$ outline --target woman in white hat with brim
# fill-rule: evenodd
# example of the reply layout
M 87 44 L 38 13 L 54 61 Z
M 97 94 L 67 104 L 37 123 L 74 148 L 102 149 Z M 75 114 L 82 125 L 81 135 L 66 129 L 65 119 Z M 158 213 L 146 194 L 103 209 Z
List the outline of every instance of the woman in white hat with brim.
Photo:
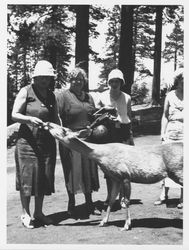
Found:
M 131 99 L 130 95 L 121 91 L 121 89 L 125 83 L 125 80 L 122 72 L 118 69 L 114 69 L 109 73 L 108 78 L 108 80 L 109 90 L 101 94 L 100 99 L 98 103 L 98 108 L 102 108 L 103 107 L 108 110 L 110 108 L 114 108 L 117 114 L 115 125 L 114 132 L 111 136 L 111 141 L 108 142 L 118 142 L 127 144 L 132 145 L 134 145 L 132 129 L 131 118 Z M 108 202 L 111 183 L 109 179 L 109 178 L 106 177 L 108 195 L 105 204 Z M 124 206 L 124 200 L 120 205 Z M 120 199 L 121 201 L 121 197 L 120 195 Z
M 33 77 L 33 83 L 22 88 L 20 90 L 15 100 L 12 113 L 12 117 L 13 121 L 21 123 L 18 134 L 18 139 L 16 145 L 15 155 L 16 163 L 16 190 L 20 191 L 20 195 L 22 207 L 21 223 L 28 229 L 34 228 L 34 222 L 31 217 L 30 210 L 30 203 L 31 195 L 35 197 L 34 220 L 42 225 L 47 225 L 52 223 L 52 220 L 44 215 L 42 211 L 44 195 L 51 195 L 54 191 L 54 175 L 56 156 L 56 146 L 55 139 L 50 134 L 50 133 L 42 128 L 43 122 L 52 122 L 60 124 L 55 96 L 49 87 L 55 75 L 53 67 L 51 63 L 45 60 L 40 60 L 35 67 Z

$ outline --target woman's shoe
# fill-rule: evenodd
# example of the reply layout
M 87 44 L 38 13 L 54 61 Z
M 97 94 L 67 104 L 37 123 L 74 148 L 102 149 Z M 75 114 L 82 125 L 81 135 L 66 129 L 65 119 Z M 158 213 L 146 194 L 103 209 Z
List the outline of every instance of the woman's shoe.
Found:
M 126 208 L 127 207 L 126 204 L 125 200 L 122 196 L 120 203 L 121 208 Z
M 68 204 L 68 208 L 67 212 L 70 217 L 74 218 L 76 216 L 75 203 L 74 204 L 69 202 Z
M 69 193 L 69 197 L 68 206 L 67 212 L 70 217 L 75 217 L 76 213 L 75 208 L 75 198 L 74 194 Z
M 154 205 L 159 205 L 166 204 L 167 200 L 168 202 L 168 197 L 166 194 L 162 200 L 161 195 L 160 198 L 158 200 L 154 202 Z
M 183 203 L 182 202 L 178 204 L 177 207 L 178 209 L 182 209 L 183 207 Z
M 96 215 L 100 216 L 101 215 L 101 211 L 93 204 L 89 203 L 91 204 L 86 203 L 86 207 L 87 213 L 88 215 L 93 214 L 91 215 Z
M 103 213 L 97 208 L 95 206 L 92 212 L 93 215 L 95 215 L 99 216 Z
M 109 200 L 107 199 L 103 202 L 103 206 L 106 206 L 104 207 L 108 206 L 109 202 Z
M 28 228 L 29 229 L 33 229 L 34 227 L 34 226 L 33 222 L 31 218 L 28 214 L 23 214 L 25 215 L 21 215 L 21 221 L 24 227 Z
M 166 203 L 166 199 L 163 200 L 159 199 L 158 200 L 154 202 L 154 205 L 158 206 L 159 205 L 165 204 Z
M 34 214 L 34 219 L 38 222 L 44 226 L 49 226 L 47 225 L 53 224 L 53 221 L 49 218 L 43 214 L 38 215 Z
M 75 207 L 71 208 L 68 208 L 67 213 L 68 213 L 69 217 L 74 218 L 76 217 L 76 214 Z

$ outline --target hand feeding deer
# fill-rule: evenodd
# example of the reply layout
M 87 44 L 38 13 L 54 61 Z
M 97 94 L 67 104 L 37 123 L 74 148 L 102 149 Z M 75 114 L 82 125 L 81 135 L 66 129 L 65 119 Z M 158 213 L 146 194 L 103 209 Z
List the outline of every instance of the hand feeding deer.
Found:
M 84 141 L 78 138 L 79 134 L 68 129 L 52 123 L 46 123 L 46 129 L 65 146 L 82 154 L 95 161 L 106 175 L 110 176 L 112 183 L 112 189 L 106 215 L 100 223 L 100 226 L 106 226 L 107 224 L 112 206 L 120 190 L 120 186 L 124 185 L 124 196 L 126 207 L 126 217 L 124 227 L 120 230 L 129 230 L 131 227 L 131 220 L 129 208 L 129 203 L 131 191 L 131 182 L 147 184 L 150 184 L 158 182 L 168 176 L 169 177 L 176 182 L 183 185 L 183 143 L 174 143 L 150 146 L 147 145 L 142 147 L 126 145 L 119 143 L 95 144 Z

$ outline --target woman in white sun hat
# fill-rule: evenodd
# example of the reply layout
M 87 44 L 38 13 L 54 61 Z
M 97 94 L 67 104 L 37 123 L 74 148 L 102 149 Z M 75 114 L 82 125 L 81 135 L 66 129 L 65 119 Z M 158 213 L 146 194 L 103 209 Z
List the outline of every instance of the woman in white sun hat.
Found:
M 30 203 L 31 195 L 35 197 L 34 219 L 44 226 L 52 223 L 51 219 L 45 216 L 42 211 L 44 195 L 51 195 L 54 191 L 54 175 L 56 156 L 56 145 L 55 140 L 48 131 L 44 130 L 41 125 L 45 122 L 52 122 L 60 124 L 55 96 L 49 88 L 50 84 L 55 76 L 54 70 L 52 64 L 45 60 L 41 60 L 36 64 L 33 75 L 33 83 L 22 88 L 20 90 L 15 100 L 12 113 L 12 117 L 13 121 L 21 123 L 18 134 L 18 139 L 16 145 L 15 155 L 16 165 L 16 190 L 20 191 L 20 196 L 22 207 L 21 223 L 26 227 L 30 229 L 34 228 L 34 222 L 31 217 L 30 210 Z
M 174 76 L 173 82 L 167 86 L 169 91 L 165 99 L 163 117 L 162 115 L 161 130 L 161 138 L 163 143 L 182 141 L 183 141 L 183 129 L 184 113 L 183 84 L 183 68 L 179 68 L 179 69 L 175 71 Z M 183 188 L 178 184 L 174 182 L 170 179 L 169 178 L 165 178 L 162 184 L 162 191 L 158 200 L 154 202 L 154 205 L 161 205 L 165 203 L 168 198 L 168 194 L 169 188 L 180 188 L 181 190 L 180 202 L 177 206 L 178 208 L 182 208 L 183 206 Z
M 125 93 L 121 91 L 122 86 L 126 83 L 124 79 L 123 74 L 119 69 L 114 69 L 109 73 L 108 78 L 108 83 L 109 89 L 100 95 L 99 101 L 97 105 L 98 109 L 103 107 L 108 110 L 110 108 L 114 108 L 116 112 L 117 116 L 116 122 L 115 125 L 115 136 L 111 139 L 115 142 L 123 142 L 127 144 L 134 145 L 133 138 L 131 122 L 131 99 L 130 95 Z
M 109 73 L 108 77 L 108 81 L 107 82 L 109 86 L 109 90 L 108 90 L 100 95 L 99 101 L 97 105 L 99 109 L 100 108 L 104 107 L 105 109 L 114 108 L 116 112 L 117 115 L 115 125 L 114 132 L 110 142 L 118 142 L 127 144 L 132 145 L 134 145 L 132 129 L 131 118 L 131 99 L 130 95 L 123 92 L 121 90 L 122 87 L 125 83 L 124 77 L 122 72 L 118 69 L 114 69 Z M 105 205 L 108 201 L 109 197 L 109 193 L 111 189 L 111 182 L 109 178 L 105 176 L 107 184 L 107 189 L 108 193 L 107 198 L 105 202 Z M 120 203 L 124 208 L 124 201 Z M 120 201 L 121 199 L 121 195 L 120 195 Z

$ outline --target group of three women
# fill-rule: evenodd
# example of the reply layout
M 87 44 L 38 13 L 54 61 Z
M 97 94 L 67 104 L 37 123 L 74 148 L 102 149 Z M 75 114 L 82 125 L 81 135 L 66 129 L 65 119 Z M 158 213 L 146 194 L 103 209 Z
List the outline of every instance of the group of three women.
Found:
M 54 69 L 50 62 L 42 60 L 35 65 L 32 84 L 21 88 L 15 100 L 12 113 L 12 119 L 17 122 L 21 123 L 18 134 L 15 153 L 16 167 L 16 188 L 20 193 L 22 208 L 21 223 L 28 228 L 34 228 L 34 221 L 38 221 L 45 226 L 52 223 L 51 219 L 42 213 L 44 195 L 51 195 L 54 191 L 54 177 L 56 158 L 56 144 L 55 140 L 48 131 L 44 130 L 42 126 L 44 122 L 50 121 L 69 128 L 74 131 L 83 129 L 90 125 L 91 117 L 94 112 L 100 107 L 111 105 L 116 109 L 118 114 L 116 124 L 117 129 L 121 138 L 120 142 L 127 142 L 128 139 L 133 144 L 131 128 L 131 97 L 120 90 L 121 86 L 125 83 L 122 72 L 117 69 L 113 70 L 109 75 L 108 82 L 110 89 L 105 95 L 96 107 L 92 96 L 84 90 L 87 83 L 87 77 L 85 71 L 77 66 L 69 75 L 69 81 L 70 85 L 69 89 L 57 91 L 54 94 L 50 89 L 50 85 L 55 75 Z M 86 202 L 86 210 L 87 214 L 95 214 L 100 215 L 101 213 L 94 205 L 92 201 L 92 191 L 98 191 L 99 187 L 98 169 L 96 163 L 82 156 L 76 152 L 66 148 L 61 144 L 59 144 L 59 149 L 65 180 L 66 189 L 68 194 L 68 212 L 70 216 L 75 216 L 75 194 L 79 192 L 84 193 Z M 33 221 L 30 211 L 30 202 L 31 196 L 35 196 L 35 204 L 33 216 Z M 108 190 L 111 183 L 107 180 Z M 127 128 L 127 133 L 124 132 Z

